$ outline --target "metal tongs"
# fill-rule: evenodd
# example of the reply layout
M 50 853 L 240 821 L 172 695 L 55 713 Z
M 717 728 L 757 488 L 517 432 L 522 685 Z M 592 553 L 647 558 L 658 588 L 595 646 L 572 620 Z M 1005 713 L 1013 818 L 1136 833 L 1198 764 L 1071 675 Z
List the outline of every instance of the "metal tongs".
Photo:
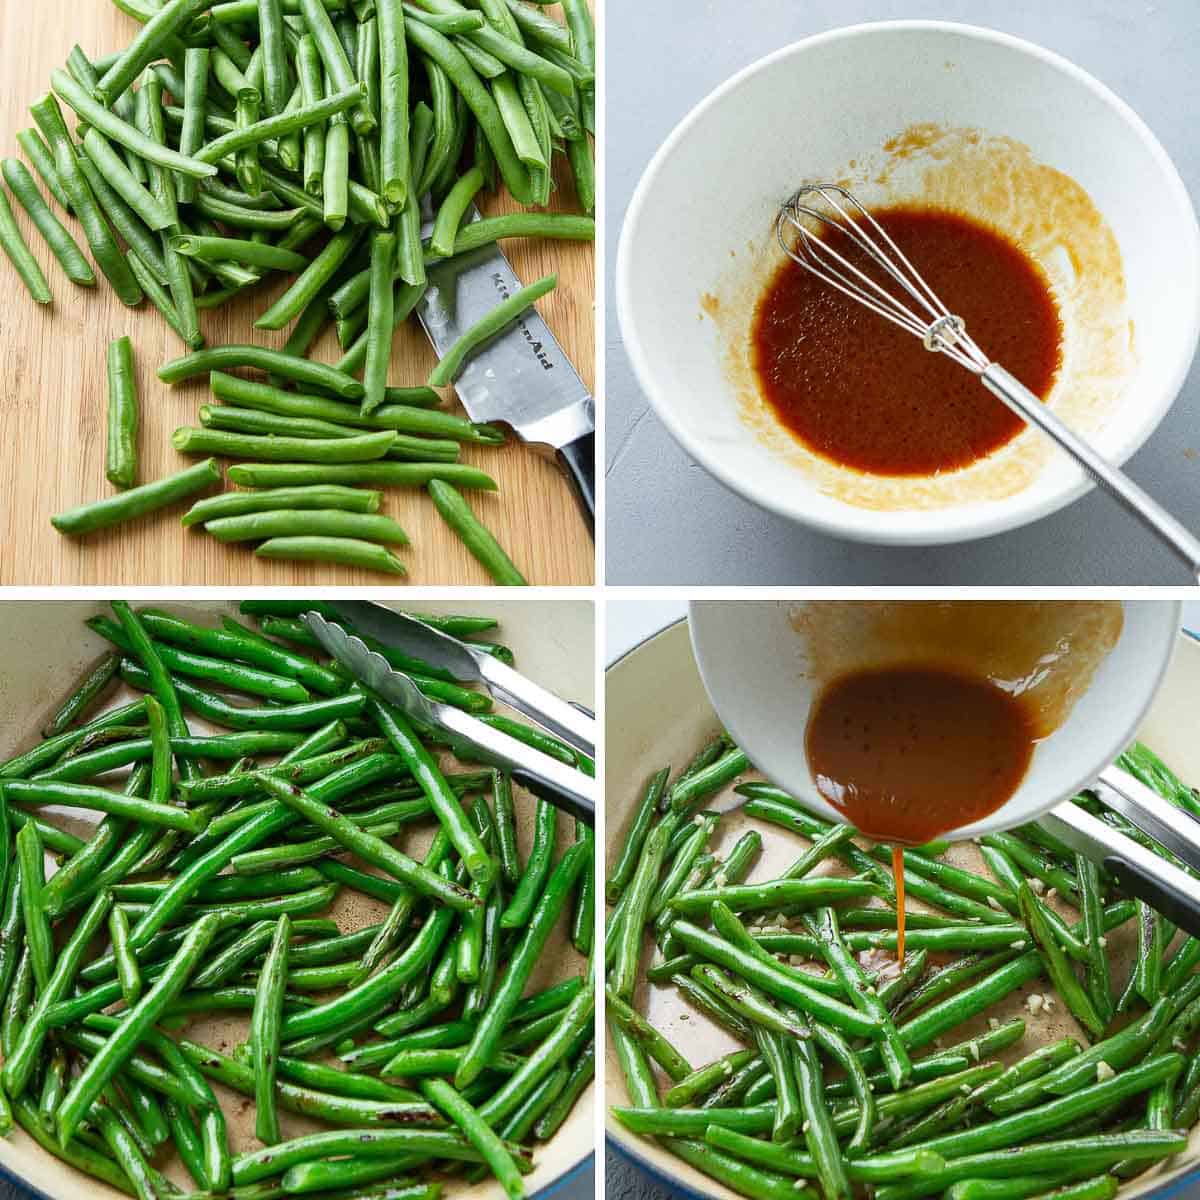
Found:
M 589 825 L 594 825 L 596 779 L 563 763 L 455 707 L 426 698 L 409 676 L 394 667 L 356 633 L 360 633 L 413 658 L 440 668 L 460 682 L 479 682 L 492 694 L 588 758 L 595 758 L 595 719 L 589 710 L 561 699 L 482 650 L 380 604 L 358 601 L 331 601 L 321 606 L 346 622 L 354 632 L 314 611 L 301 617 L 325 650 L 368 688 L 403 711 L 410 719 L 445 736 L 453 748 L 464 745 L 472 758 L 506 770 L 519 785 Z
M 1174 862 L 1155 853 L 1074 802 L 1068 800 L 1041 817 L 1039 822 L 1048 832 L 1107 871 L 1123 890 L 1147 902 L 1180 928 L 1200 938 L 1200 881 Z M 1100 773 L 1099 779 L 1088 789 L 1108 808 L 1160 845 L 1192 871 L 1200 872 L 1200 820 L 1165 800 L 1125 770 L 1112 764 Z

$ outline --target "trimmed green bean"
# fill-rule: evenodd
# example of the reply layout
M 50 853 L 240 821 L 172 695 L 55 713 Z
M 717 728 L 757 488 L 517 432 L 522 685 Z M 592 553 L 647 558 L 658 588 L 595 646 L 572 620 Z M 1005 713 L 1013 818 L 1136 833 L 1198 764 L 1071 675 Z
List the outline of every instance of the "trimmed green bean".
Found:
M 519 290 L 506 298 L 490 312 L 463 333 L 443 355 L 428 379 L 429 386 L 438 387 L 450 385 L 458 375 L 470 355 L 503 330 L 538 299 L 553 290 L 557 284 L 557 275 L 551 274 Z
M 135 484 L 137 471 L 138 402 L 134 369 L 132 344 L 127 335 L 108 343 L 107 359 L 108 400 L 106 434 L 106 476 L 116 487 L 129 488 Z

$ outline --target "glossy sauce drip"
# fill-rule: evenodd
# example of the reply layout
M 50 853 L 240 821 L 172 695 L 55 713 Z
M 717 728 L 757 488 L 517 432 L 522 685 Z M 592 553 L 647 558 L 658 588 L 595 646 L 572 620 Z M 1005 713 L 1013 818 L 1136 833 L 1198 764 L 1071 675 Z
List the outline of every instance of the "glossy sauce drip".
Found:
M 781 423 L 815 452 L 842 465 L 882 476 L 928 475 L 965 466 L 1004 445 L 1022 429 L 1023 422 L 983 388 L 974 374 L 940 354 L 926 351 L 917 337 L 880 317 L 789 259 L 782 264 L 759 302 L 752 329 L 751 360 L 762 394 Z M 951 312 L 962 317 L 979 346 L 1044 400 L 1060 367 L 1062 328 L 1057 308 L 1042 270 L 1016 246 L 998 233 L 957 213 L 924 208 L 891 208 L 871 213 Z M 880 271 L 842 235 L 831 234 L 831 246 L 882 283 Z
M 985 678 L 941 667 L 912 665 L 860 670 L 832 680 L 818 697 L 810 716 L 805 739 L 808 759 L 819 792 L 865 835 L 890 844 L 919 844 L 992 813 L 1014 793 L 1029 766 L 1038 732 L 1027 705 Z
M 891 851 L 892 857 L 892 866 L 896 889 L 896 902 L 897 936 L 896 955 L 898 963 L 902 966 L 905 958 L 905 933 L 906 921 L 903 848 L 899 846 L 893 846 Z

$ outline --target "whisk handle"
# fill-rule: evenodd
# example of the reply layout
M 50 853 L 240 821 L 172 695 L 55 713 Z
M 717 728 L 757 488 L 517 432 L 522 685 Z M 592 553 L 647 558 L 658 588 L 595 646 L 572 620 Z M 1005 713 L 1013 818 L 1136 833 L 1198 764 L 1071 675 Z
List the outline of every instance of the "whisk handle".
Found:
M 1200 541 L 1126 475 L 1064 424 L 1028 389 L 1000 365 L 992 362 L 981 374 L 982 381 L 989 390 L 1028 423 L 1037 427 L 1078 463 L 1094 481 L 1120 502 L 1186 564 L 1194 577 L 1200 576 Z

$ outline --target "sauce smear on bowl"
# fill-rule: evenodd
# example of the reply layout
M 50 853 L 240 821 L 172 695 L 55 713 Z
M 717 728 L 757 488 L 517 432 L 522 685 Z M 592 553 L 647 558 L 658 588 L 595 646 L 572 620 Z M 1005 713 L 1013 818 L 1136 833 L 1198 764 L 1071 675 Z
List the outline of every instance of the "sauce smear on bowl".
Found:
M 917 337 L 885 320 L 788 258 L 779 268 L 759 302 L 752 328 L 751 358 L 761 393 L 781 423 L 812 450 L 848 468 L 885 476 L 927 475 L 963 467 L 1006 444 L 1023 428 L 1023 421 L 983 389 L 974 375 L 941 354 L 926 351 Z M 961 316 L 977 344 L 1044 400 L 1060 367 L 1062 328 L 1057 306 L 1041 268 L 1016 245 L 994 230 L 959 214 L 938 209 L 899 207 L 872 211 L 873 216 L 953 314 Z M 841 234 L 826 234 L 835 250 L 883 285 L 886 277 Z M 886 283 L 888 294 L 899 295 L 898 284 Z

